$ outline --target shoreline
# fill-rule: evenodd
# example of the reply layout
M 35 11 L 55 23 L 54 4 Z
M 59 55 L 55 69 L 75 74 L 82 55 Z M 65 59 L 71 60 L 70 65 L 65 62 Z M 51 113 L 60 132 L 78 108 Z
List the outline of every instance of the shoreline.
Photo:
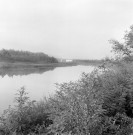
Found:
M 17 68 L 21 69 L 22 68 L 33 68 L 31 69 L 36 68 L 41 68 L 46 69 L 50 68 L 63 67 L 73 66 L 82 65 L 86 66 L 93 65 L 97 66 L 101 63 L 89 63 L 75 62 L 69 62 L 65 63 L 67 62 L 60 63 L 62 62 L 56 63 L 35 63 L 21 62 L 0 62 L 0 70 L 3 69 L 8 69 L 12 68 L 16 69 Z
M 6 75 L 10 76 L 19 75 L 26 75 L 35 73 L 39 73 L 40 74 L 50 70 L 53 70 L 58 67 L 69 67 L 81 65 L 82 66 L 98 66 L 99 64 L 100 63 L 95 64 L 97 63 L 85 63 L 87 64 L 83 63 L 76 62 L 60 63 L 44 63 L 46 64 L 38 63 L 34 63 L 18 62 L 0 62 L 0 76 L 4 77 Z
M 62 67 L 71 66 L 75 66 L 79 64 L 73 62 L 69 63 L 34 63 L 20 62 L 0 62 L 0 69 L 16 68 L 51 68 Z

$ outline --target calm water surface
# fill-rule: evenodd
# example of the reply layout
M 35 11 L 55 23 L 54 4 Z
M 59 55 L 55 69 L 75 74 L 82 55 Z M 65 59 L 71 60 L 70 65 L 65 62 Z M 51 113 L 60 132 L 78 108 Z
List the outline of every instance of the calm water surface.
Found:
M 30 99 L 35 100 L 39 100 L 45 96 L 50 96 L 48 95 L 54 94 L 56 88 L 55 87 L 55 83 L 61 83 L 65 82 L 74 81 L 78 80 L 81 75 L 82 71 L 83 72 L 89 73 L 90 72 L 95 68 L 91 66 L 74 66 L 72 67 L 59 67 L 52 70 L 47 71 L 43 72 L 35 72 L 28 74 L 22 73 L 22 71 L 21 70 L 21 74 L 15 74 L 15 73 L 11 75 L 7 74 L 9 75 L 0 76 L 0 113 L 10 105 L 13 105 L 15 94 L 19 88 L 20 89 L 23 86 L 25 86 L 26 90 L 29 94 Z

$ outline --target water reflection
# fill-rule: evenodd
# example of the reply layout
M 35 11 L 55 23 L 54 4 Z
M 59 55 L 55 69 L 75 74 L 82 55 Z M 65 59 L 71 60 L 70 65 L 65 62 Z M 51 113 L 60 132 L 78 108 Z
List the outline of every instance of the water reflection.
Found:
M 95 67 L 87 66 L 74 66 L 72 67 L 61 67 L 45 69 L 41 68 L 31 69 L 4 69 L 0 71 L 1 76 L 0 77 L 0 113 L 10 105 L 13 105 L 15 94 L 20 87 L 25 86 L 26 89 L 29 94 L 30 99 L 33 100 L 39 100 L 45 96 L 47 97 L 52 94 L 54 94 L 56 89 L 55 84 L 56 83 L 61 83 L 65 82 L 74 81 L 78 80 L 81 75 L 82 72 L 91 72 L 94 68 Z
M 7 75 L 10 77 L 17 76 L 19 75 L 20 76 L 34 74 L 38 73 L 36 74 L 41 74 L 48 71 L 53 70 L 56 68 L 54 67 L 50 67 L 48 68 L 0 68 L 0 76 L 2 76 L 2 78 Z

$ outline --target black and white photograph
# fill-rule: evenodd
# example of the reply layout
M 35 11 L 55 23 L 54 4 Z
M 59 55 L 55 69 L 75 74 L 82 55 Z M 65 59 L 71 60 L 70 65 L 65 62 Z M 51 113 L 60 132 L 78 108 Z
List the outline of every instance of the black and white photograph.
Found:
M 133 0 L 0 0 L 0 135 L 133 135 Z

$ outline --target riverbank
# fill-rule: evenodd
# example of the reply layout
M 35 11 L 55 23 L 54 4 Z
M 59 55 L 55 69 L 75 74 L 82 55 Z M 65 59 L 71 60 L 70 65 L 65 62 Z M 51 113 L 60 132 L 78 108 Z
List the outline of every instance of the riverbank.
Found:
M 102 63 L 90 63 L 86 62 L 88 63 L 82 62 L 66 62 L 52 63 L 37 63 L 23 62 L 0 62 L 0 69 L 11 68 L 16 68 L 14 69 L 19 68 L 33 68 L 31 69 L 36 68 L 50 69 L 48 68 L 52 69 L 50 68 L 63 67 L 71 66 L 84 65 L 88 65 L 86 66 L 91 65 L 98 66 Z
M 77 82 L 73 81 L 66 83 L 58 84 L 57 90 L 55 94 L 49 98 L 44 98 L 41 101 L 29 100 L 33 98 L 28 96 L 26 91 L 24 87 L 21 87 L 19 91 L 17 91 L 15 98 L 16 106 L 7 109 L 5 114 L 2 115 L 1 123 L 4 125 L 1 124 L 0 129 L 5 134 L 13 134 L 11 133 L 17 134 L 21 133 L 25 134 L 32 134 L 37 135 L 42 134 L 70 134 L 75 133 L 72 135 L 89 134 L 95 135 L 98 133 L 104 134 L 109 132 L 125 134 L 125 131 L 129 135 L 131 132 L 130 128 L 132 123 L 132 112 L 128 114 L 128 111 L 132 110 L 130 103 L 132 102 L 133 93 L 132 92 L 132 81 L 133 75 L 129 72 L 124 72 L 120 69 L 116 72 L 111 71 L 113 70 L 108 70 L 101 75 L 98 71 L 93 72 L 90 74 L 83 73 Z M 111 124 L 109 120 L 119 122 L 119 124 L 115 123 Z M 41 81 L 42 80 L 35 77 L 36 82 L 35 85 L 37 85 L 37 80 Z M 43 94 L 41 93 L 37 88 L 37 93 Z M 51 80 L 51 78 L 47 76 L 46 78 Z M 43 84 L 45 84 L 44 79 L 43 80 Z M 117 127 L 112 129 L 113 126 Z M 71 126 L 73 128 L 67 128 Z
M 5 77 L 3 76 L 7 75 L 11 77 L 15 75 L 17 76 L 18 75 L 27 75 L 35 73 L 41 74 L 48 71 L 53 70 L 58 67 L 66 67 L 79 66 L 77 65 L 84 66 L 93 66 L 98 67 L 99 65 L 100 64 L 90 63 L 90 64 L 88 63 L 86 64 L 74 62 L 66 62 L 62 63 L 64 62 L 56 63 L 47 63 L 43 64 L 39 63 L 34 63 L 18 62 L 0 62 L 0 76 Z
M 49 63 L 45 64 L 33 63 L 19 63 L 21 62 L 14 63 L 0 62 L 0 76 L 4 77 L 6 75 L 10 76 L 17 75 L 26 75 L 36 73 L 42 74 L 41 73 L 51 70 L 53 70 L 57 67 L 62 67 L 75 66 L 78 64 L 74 63 Z
M 71 62 L 67 63 L 35 63 L 21 62 L 12 62 L 14 63 L 10 62 L 0 62 L 0 69 L 3 68 L 47 68 L 60 67 L 71 66 L 75 66 L 78 64 L 76 63 Z

